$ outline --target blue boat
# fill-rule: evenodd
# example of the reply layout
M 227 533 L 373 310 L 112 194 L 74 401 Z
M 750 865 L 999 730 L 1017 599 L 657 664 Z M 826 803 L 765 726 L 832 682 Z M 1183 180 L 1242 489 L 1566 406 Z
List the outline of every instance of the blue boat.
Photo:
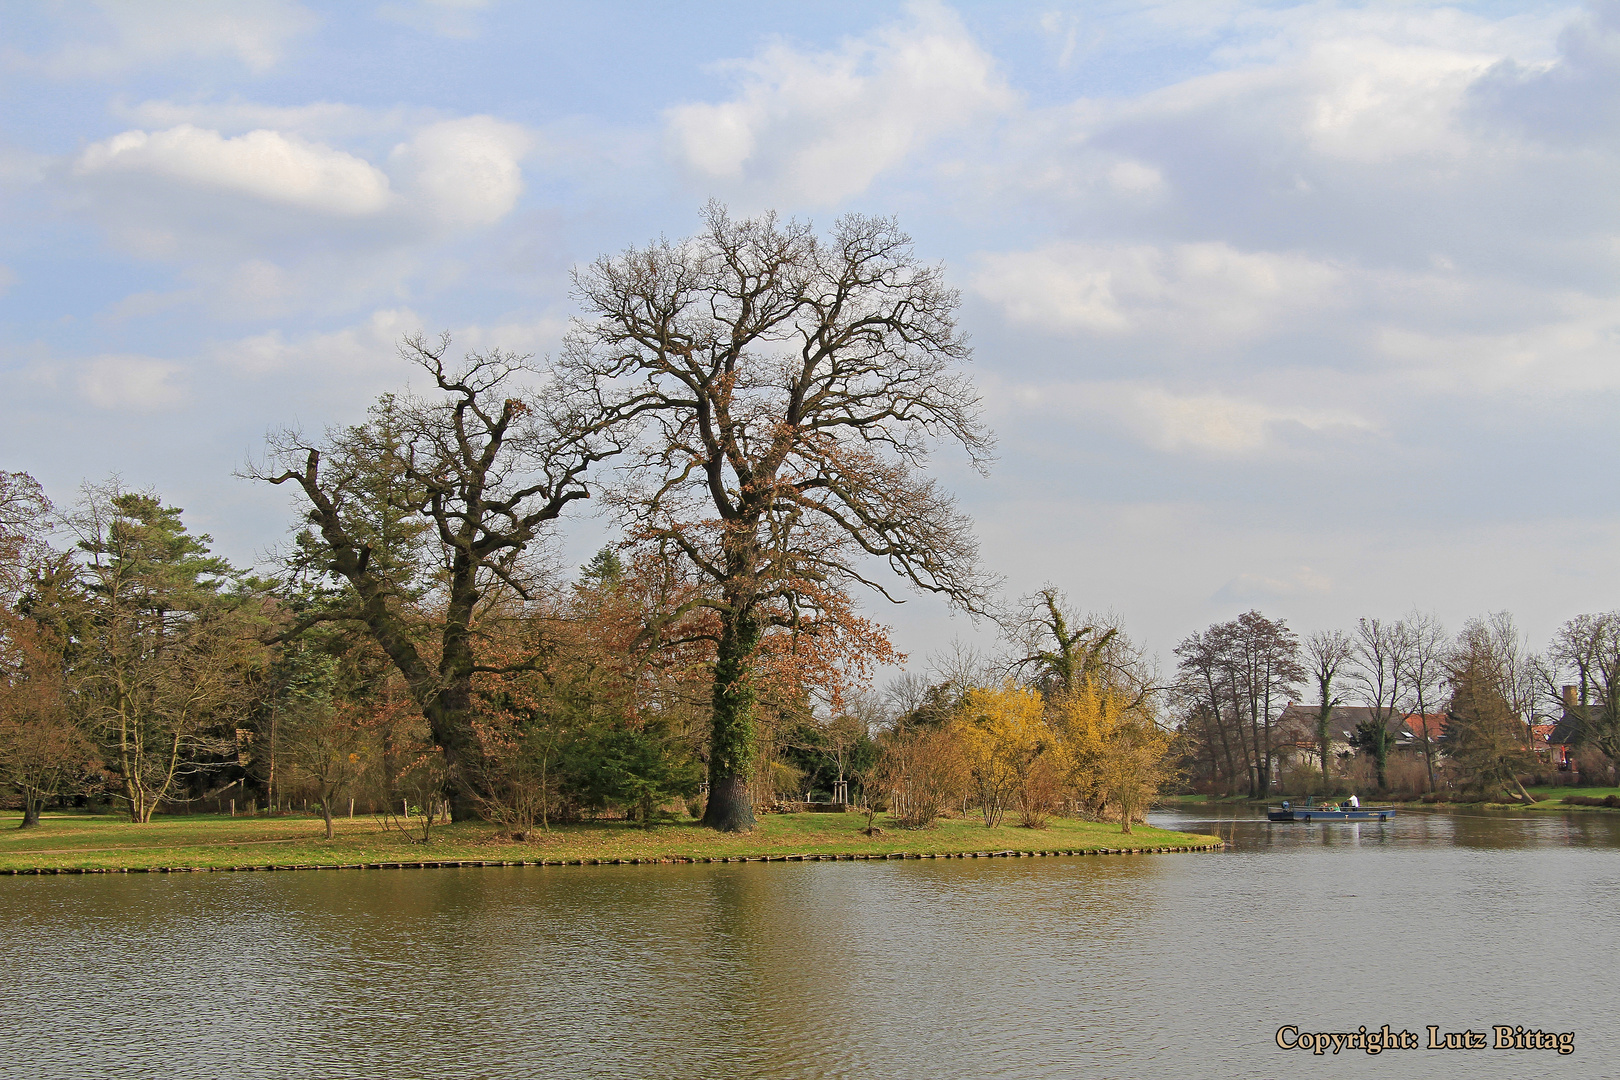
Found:
M 1397 810 L 1387 807 L 1349 807 L 1335 804 L 1295 806 L 1286 801 L 1279 807 L 1268 807 L 1267 814 L 1269 820 L 1275 822 L 1304 821 L 1383 821 L 1395 816 Z

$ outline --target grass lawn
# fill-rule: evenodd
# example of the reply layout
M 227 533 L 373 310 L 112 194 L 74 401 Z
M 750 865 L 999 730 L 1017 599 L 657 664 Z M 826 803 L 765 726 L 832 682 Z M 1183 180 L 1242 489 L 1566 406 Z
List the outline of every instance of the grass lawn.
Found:
M 313 816 L 258 817 L 202 815 L 159 817 L 147 825 L 133 825 L 115 817 L 46 813 L 38 829 L 18 830 L 19 814 L 0 814 L 0 872 L 34 869 L 114 869 L 324 866 L 433 861 L 556 862 L 635 860 L 648 861 L 806 855 L 881 857 L 896 854 L 931 856 L 989 852 L 1085 852 L 1167 848 L 1188 849 L 1220 845 L 1218 837 L 1139 827 L 1124 836 L 1116 825 L 1053 818 L 1048 829 L 1032 830 L 1010 825 L 987 831 L 977 819 L 944 820 L 929 830 L 898 830 L 878 816 L 884 834 L 870 838 L 861 833 L 864 814 L 763 814 L 759 827 L 749 834 L 718 834 L 689 821 L 647 829 L 619 821 L 563 826 L 516 843 L 488 823 L 474 822 L 436 826 L 427 845 L 372 818 L 338 819 L 335 840 L 326 841 L 322 820 Z
M 1478 796 L 1467 791 L 1459 792 L 1457 801 L 1431 803 L 1415 798 L 1395 800 L 1396 804 L 1421 809 L 1444 810 L 1451 806 L 1482 807 L 1514 811 L 1537 810 L 1549 810 L 1561 812 L 1595 810 L 1614 810 L 1614 808 L 1564 804 L 1563 797 L 1570 795 L 1600 799 L 1609 795 L 1620 795 L 1620 787 L 1582 787 L 1531 785 L 1524 789 L 1537 800 L 1530 804 L 1505 801 L 1505 796 L 1474 801 Z
M 1538 801 L 1525 809 L 1543 810 L 1548 809 L 1563 811 L 1582 810 L 1608 810 L 1612 812 L 1612 808 L 1570 805 L 1561 802 L 1564 797 L 1570 795 L 1600 799 L 1612 795 L 1620 796 L 1620 787 L 1608 787 L 1530 786 L 1525 789 Z

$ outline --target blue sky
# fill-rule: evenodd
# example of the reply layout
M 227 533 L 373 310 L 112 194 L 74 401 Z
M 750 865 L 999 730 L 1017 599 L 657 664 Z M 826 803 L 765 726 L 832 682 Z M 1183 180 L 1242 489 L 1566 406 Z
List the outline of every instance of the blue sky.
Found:
M 0 12 L 0 468 L 32 471 L 59 501 L 109 472 L 161 492 L 238 562 L 250 562 L 286 531 L 286 494 L 234 478 L 271 428 L 346 423 L 410 375 L 392 353 L 402 333 L 451 329 L 459 346 L 553 353 L 569 318 L 568 268 L 605 252 L 692 230 L 705 200 L 827 221 L 846 211 L 892 214 L 957 286 L 1001 460 L 986 480 L 946 453 L 939 466 L 979 524 L 986 560 L 1015 596 L 1050 581 L 1084 607 L 1113 610 L 1154 650 L 1253 605 L 1304 630 L 1425 609 L 1452 625 L 1485 610 L 1512 609 L 1537 643 L 1573 613 L 1617 607 L 1616 418 L 1620 379 L 1620 4 L 1241 3 L 915 4 L 264 3 L 14 4 Z M 916 658 L 975 630 L 924 599 L 897 609 L 871 606 Z M 580 563 L 603 537 L 603 524 L 579 516 L 558 538 L 564 560 Z

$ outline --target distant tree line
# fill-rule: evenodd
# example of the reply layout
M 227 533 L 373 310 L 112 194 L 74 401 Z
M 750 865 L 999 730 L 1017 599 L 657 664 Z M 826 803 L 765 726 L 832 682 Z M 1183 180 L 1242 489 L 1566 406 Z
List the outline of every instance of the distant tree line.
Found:
M 1395 620 L 1361 618 L 1352 629 L 1315 632 L 1302 640 L 1282 622 L 1252 611 L 1189 636 L 1179 644 L 1173 692 L 1190 784 L 1208 791 L 1262 797 L 1275 793 L 1374 791 L 1413 795 L 1451 791 L 1486 798 L 1527 799 L 1526 781 L 1612 783 L 1620 756 L 1620 717 L 1613 695 L 1620 690 L 1620 613 L 1576 616 L 1561 627 L 1543 650 L 1535 651 L 1506 611 L 1468 620 L 1454 637 L 1432 616 L 1416 612 Z

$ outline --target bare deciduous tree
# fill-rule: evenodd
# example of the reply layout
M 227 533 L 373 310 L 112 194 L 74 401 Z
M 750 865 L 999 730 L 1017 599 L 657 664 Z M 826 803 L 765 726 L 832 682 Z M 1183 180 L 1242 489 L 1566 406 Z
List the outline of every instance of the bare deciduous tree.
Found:
M 755 823 L 748 788 L 755 750 L 753 666 L 764 635 L 775 629 L 811 634 L 842 591 L 859 582 L 889 595 L 872 574 L 874 564 L 972 611 L 982 609 L 985 595 L 970 525 L 924 468 L 936 439 L 954 440 L 982 467 L 991 442 L 978 417 L 978 396 L 957 368 L 971 353 L 953 318 L 959 300 L 938 267 L 921 263 L 892 220 L 846 216 L 824 240 L 809 225 L 766 216 L 739 222 L 711 203 L 699 235 L 599 259 L 576 274 L 576 293 L 587 313 L 570 336 L 565 359 L 574 378 L 593 389 L 602 408 L 643 421 L 645 435 L 617 501 L 637 537 L 683 556 L 707 588 L 669 614 L 664 627 L 702 609 L 716 622 L 707 825 L 726 831 L 748 830 Z
M 1303 642 L 1306 665 L 1317 690 L 1319 702 L 1316 729 L 1324 785 L 1330 782 L 1329 771 L 1331 739 L 1330 723 L 1333 708 L 1341 702 L 1335 695 L 1335 684 L 1354 654 L 1354 644 L 1341 630 L 1312 632 Z
M 1574 734 L 1580 742 L 1597 746 L 1613 765 L 1620 765 L 1620 690 L 1620 612 L 1580 615 L 1567 621 L 1555 634 L 1543 668 L 1543 690 L 1574 725 Z M 1563 689 L 1565 677 L 1573 679 L 1574 703 L 1566 702 Z
M 95 746 L 82 730 L 71 710 L 59 642 L 27 620 L 0 614 L 0 786 L 10 787 L 22 797 L 24 813 L 19 828 L 37 827 L 44 803 L 55 796 L 85 791 L 104 780 Z
M 1354 639 L 1356 648 L 1354 672 L 1360 697 L 1369 710 L 1369 720 L 1358 726 L 1355 736 L 1357 747 L 1373 756 L 1379 790 L 1387 789 L 1387 763 L 1389 750 L 1395 738 L 1391 730 L 1392 723 L 1401 717 L 1406 691 L 1406 679 L 1412 646 L 1412 636 L 1405 622 L 1363 618 L 1358 620 Z
M 1414 611 L 1404 620 L 1408 631 L 1409 645 L 1405 665 L 1406 692 L 1418 718 L 1416 737 L 1423 754 L 1429 791 L 1436 789 L 1435 766 L 1439 743 L 1429 721 L 1430 710 L 1441 702 L 1448 671 L 1449 643 L 1443 626 L 1435 616 Z
M 529 597 L 527 554 L 545 526 L 574 501 L 588 497 L 585 470 L 616 450 L 602 417 L 578 411 L 555 387 L 524 390 L 515 384 L 526 358 L 499 351 L 469 355 L 458 368 L 447 361 L 449 335 L 432 344 L 418 335 L 403 342 L 401 355 L 429 373 L 440 399 L 384 396 L 363 425 L 329 432 L 319 445 L 286 431 L 271 442 L 273 468 L 254 469 L 254 479 L 298 487 L 314 530 L 299 537 L 302 553 L 318 573 L 340 580 L 346 587 L 299 617 L 283 639 L 319 622 L 343 622 L 364 627 L 404 678 L 442 753 L 457 815 L 472 810 L 458 765 L 476 750 L 472 681 L 475 673 L 512 668 L 481 664 L 477 646 L 479 619 L 508 599 Z
M 1298 661 L 1299 640 L 1282 620 L 1270 620 L 1258 611 L 1250 611 L 1227 623 L 1212 626 L 1202 634 L 1191 635 L 1177 646 L 1180 694 L 1194 716 L 1206 719 L 1222 741 L 1231 779 L 1235 774 L 1231 743 L 1235 740 L 1244 756 L 1251 798 L 1263 798 L 1270 790 L 1274 755 L 1271 744 L 1271 728 L 1277 712 L 1276 703 L 1292 693 L 1307 673 Z
M 0 470 L 0 600 L 8 606 L 14 606 L 26 587 L 30 573 L 41 558 L 48 555 L 45 537 L 49 530 L 53 507 L 38 481 L 26 472 L 9 472 Z
M 329 704 L 293 715 L 284 726 L 282 735 L 288 771 L 313 789 L 322 813 L 328 841 L 334 838 L 334 804 L 340 793 L 355 783 L 376 759 L 372 726 L 364 710 L 345 703 Z

